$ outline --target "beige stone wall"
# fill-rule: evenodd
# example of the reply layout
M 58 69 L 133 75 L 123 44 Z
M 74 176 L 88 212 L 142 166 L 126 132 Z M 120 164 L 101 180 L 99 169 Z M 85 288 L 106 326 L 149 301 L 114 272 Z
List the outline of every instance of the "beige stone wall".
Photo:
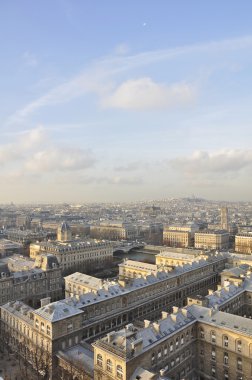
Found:
M 192 246 L 192 241 L 191 234 L 190 232 L 180 231 L 168 231 L 164 230 L 163 233 L 163 244 L 165 245 L 177 247 L 188 247 Z

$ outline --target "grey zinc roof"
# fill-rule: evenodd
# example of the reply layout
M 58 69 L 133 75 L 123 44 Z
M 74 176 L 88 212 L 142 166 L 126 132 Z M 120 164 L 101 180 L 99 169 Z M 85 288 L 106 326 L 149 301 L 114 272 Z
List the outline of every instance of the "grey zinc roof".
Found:
M 61 301 L 57 301 L 49 304 L 38 309 L 34 311 L 35 316 L 36 314 L 51 322 L 55 322 L 59 320 L 74 316 L 75 315 L 81 314 L 84 312 L 77 308 L 65 303 L 65 302 Z

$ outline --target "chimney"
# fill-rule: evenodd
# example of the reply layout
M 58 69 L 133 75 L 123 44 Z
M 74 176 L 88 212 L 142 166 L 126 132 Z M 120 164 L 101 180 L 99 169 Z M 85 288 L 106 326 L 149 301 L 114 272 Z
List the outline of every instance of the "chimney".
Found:
M 160 325 L 156 322 L 154 322 L 153 325 L 154 328 L 157 333 L 160 333 Z
M 131 349 L 134 350 L 135 353 L 137 354 L 141 352 L 142 352 L 143 345 L 143 341 L 142 338 L 140 338 L 136 340 L 131 343 Z
M 184 317 L 187 317 L 188 315 L 188 310 L 186 308 L 182 308 L 181 310 Z
M 178 313 L 179 309 L 179 307 L 175 306 L 173 306 L 173 312 L 174 314 Z
M 146 320 L 144 320 L 144 327 L 146 328 L 150 326 L 151 322 L 152 321 Z
M 166 319 L 169 315 L 169 313 L 164 311 L 161 312 L 162 318 L 162 319 Z
M 115 337 L 115 331 L 113 331 L 109 333 L 108 332 L 107 337 L 108 343 L 111 343 L 113 340 L 114 335 Z
M 173 314 L 175 313 L 171 314 L 170 315 L 170 316 L 172 320 L 172 321 L 176 323 L 177 321 L 177 314 Z

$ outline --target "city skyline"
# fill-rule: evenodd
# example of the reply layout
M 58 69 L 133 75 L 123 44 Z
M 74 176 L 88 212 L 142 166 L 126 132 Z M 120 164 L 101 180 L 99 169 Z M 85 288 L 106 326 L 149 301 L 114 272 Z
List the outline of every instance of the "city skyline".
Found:
M 121 4 L 111 0 L 105 4 L 62 1 L 36 3 L 27 0 L 21 3 L 17 1 L 0 5 L 1 42 L 6 48 L 1 51 L 1 138 L 0 143 L 1 185 L 0 203 L 13 202 L 116 202 L 184 197 L 190 194 L 213 200 L 251 201 L 250 193 L 252 160 L 251 137 L 251 96 L 250 92 L 252 53 L 251 3 L 245 0 L 242 7 L 234 1 L 204 3 L 180 1 L 172 4 L 161 1 L 157 4 L 144 2 Z

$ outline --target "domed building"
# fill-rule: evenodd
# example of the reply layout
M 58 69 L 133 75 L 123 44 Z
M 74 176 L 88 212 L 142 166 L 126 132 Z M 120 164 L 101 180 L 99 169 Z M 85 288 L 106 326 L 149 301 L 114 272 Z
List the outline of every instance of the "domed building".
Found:
M 57 234 L 57 240 L 63 242 L 71 241 L 72 239 L 72 234 L 70 226 L 65 222 L 64 222 L 58 227 Z

